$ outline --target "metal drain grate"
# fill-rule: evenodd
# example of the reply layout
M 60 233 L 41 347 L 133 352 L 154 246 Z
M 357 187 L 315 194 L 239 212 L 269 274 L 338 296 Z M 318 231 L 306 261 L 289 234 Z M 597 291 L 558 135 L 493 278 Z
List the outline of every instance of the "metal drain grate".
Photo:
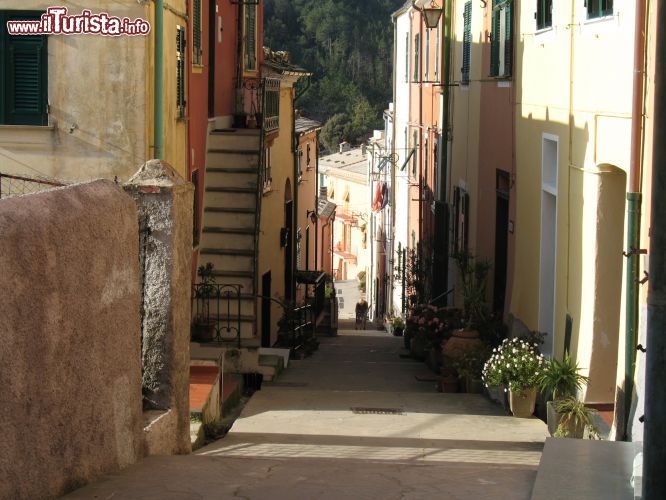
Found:
M 367 414 L 390 415 L 404 415 L 404 410 L 397 408 L 382 408 L 360 407 L 352 407 L 351 410 L 354 414 Z

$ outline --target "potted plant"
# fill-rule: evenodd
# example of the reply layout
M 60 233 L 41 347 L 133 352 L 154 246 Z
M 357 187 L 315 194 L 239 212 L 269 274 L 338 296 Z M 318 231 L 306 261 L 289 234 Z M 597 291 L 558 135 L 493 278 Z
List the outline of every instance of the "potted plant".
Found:
M 393 319 L 393 335 L 396 336 L 402 336 L 404 331 L 404 320 L 399 316 L 398 316 Z
M 592 417 L 596 412 L 596 410 L 586 407 L 585 404 L 574 397 L 560 398 L 553 403 L 556 410 L 561 417 L 559 423 L 553 437 L 583 439 L 586 428 L 588 432 L 589 439 L 600 439 L 599 431 L 593 422 Z
M 579 390 L 589 382 L 589 378 L 579 373 L 580 370 L 577 362 L 574 362 L 568 354 L 566 354 L 561 362 L 554 358 L 547 361 L 544 365 L 544 369 L 538 382 L 538 386 L 541 392 L 545 395 L 547 402 L 547 421 L 550 434 L 554 435 L 558 427 L 562 415 L 557 412 L 555 403 L 561 400 L 569 398 L 574 398 Z
M 486 387 L 504 385 L 509 392 L 509 398 L 510 408 L 514 416 L 525 418 L 529 417 L 534 413 L 536 398 L 536 388 L 541 377 L 544 361 L 543 356 L 537 352 L 536 346 L 519 339 L 515 338 L 510 340 L 506 338 L 501 345 L 493 350 L 492 355 L 484 365 L 482 378 Z
M 215 338 L 217 322 L 215 318 L 211 318 L 210 313 L 210 300 L 216 296 L 216 292 L 214 272 L 214 265 L 210 262 L 205 265 L 200 266 L 197 271 L 199 278 L 199 282 L 195 290 L 195 298 L 197 301 L 197 313 L 194 319 L 194 326 L 195 338 L 201 342 L 210 342 Z
M 483 384 L 482 375 L 484 366 L 491 354 L 490 347 L 484 344 L 466 352 L 463 356 L 454 363 L 454 367 L 456 370 L 466 393 L 483 394 Z
M 460 253 L 455 257 L 458 266 L 460 281 L 460 288 L 463 301 L 463 328 L 453 331 L 451 337 L 443 347 L 443 353 L 454 360 L 463 356 L 465 352 L 482 346 L 479 330 L 489 319 L 488 309 L 485 301 L 486 293 L 486 279 L 491 266 L 486 262 L 477 260 L 468 253 Z

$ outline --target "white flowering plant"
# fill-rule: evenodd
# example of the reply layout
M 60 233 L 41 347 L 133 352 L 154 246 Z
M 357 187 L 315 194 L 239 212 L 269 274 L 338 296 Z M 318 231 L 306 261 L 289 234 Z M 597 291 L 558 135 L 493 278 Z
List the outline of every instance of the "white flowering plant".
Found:
M 530 343 L 518 338 L 505 339 L 500 346 L 494 349 L 492 354 L 483 367 L 482 378 L 486 387 L 503 385 L 514 392 L 519 392 L 525 389 L 536 387 L 544 369 L 544 358 L 538 351 L 538 345 Z

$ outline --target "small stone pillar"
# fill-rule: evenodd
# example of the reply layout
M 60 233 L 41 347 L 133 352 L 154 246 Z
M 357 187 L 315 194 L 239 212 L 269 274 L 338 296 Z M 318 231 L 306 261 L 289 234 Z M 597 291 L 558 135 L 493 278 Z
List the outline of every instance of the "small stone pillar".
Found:
M 180 176 L 167 162 L 152 160 L 142 166 L 123 188 L 137 203 L 141 229 L 141 262 L 143 278 L 142 303 L 142 359 L 143 367 L 142 386 L 144 411 L 158 417 L 146 430 L 146 455 L 190 453 L 189 388 L 191 285 L 194 187 Z

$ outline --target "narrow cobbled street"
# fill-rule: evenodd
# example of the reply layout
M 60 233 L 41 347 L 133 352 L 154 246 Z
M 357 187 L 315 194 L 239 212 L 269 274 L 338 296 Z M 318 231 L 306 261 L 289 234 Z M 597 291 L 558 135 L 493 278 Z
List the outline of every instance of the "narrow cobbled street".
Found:
M 375 331 L 356 332 L 352 330 L 333 338 L 323 338 L 318 353 L 302 361 L 293 361 L 277 382 L 266 384 L 253 396 L 227 436 L 190 456 L 150 458 L 122 473 L 73 493 L 70 498 L 130 499 L 218 499 L 222 498 L 269 499 L 529 499 L 546 433 L 545 425 L 539 420 L 508 417 L 501 408 L 480 395 L 438 393 L 425 365 L 400 356 L 403 352 L 402 339 Z

